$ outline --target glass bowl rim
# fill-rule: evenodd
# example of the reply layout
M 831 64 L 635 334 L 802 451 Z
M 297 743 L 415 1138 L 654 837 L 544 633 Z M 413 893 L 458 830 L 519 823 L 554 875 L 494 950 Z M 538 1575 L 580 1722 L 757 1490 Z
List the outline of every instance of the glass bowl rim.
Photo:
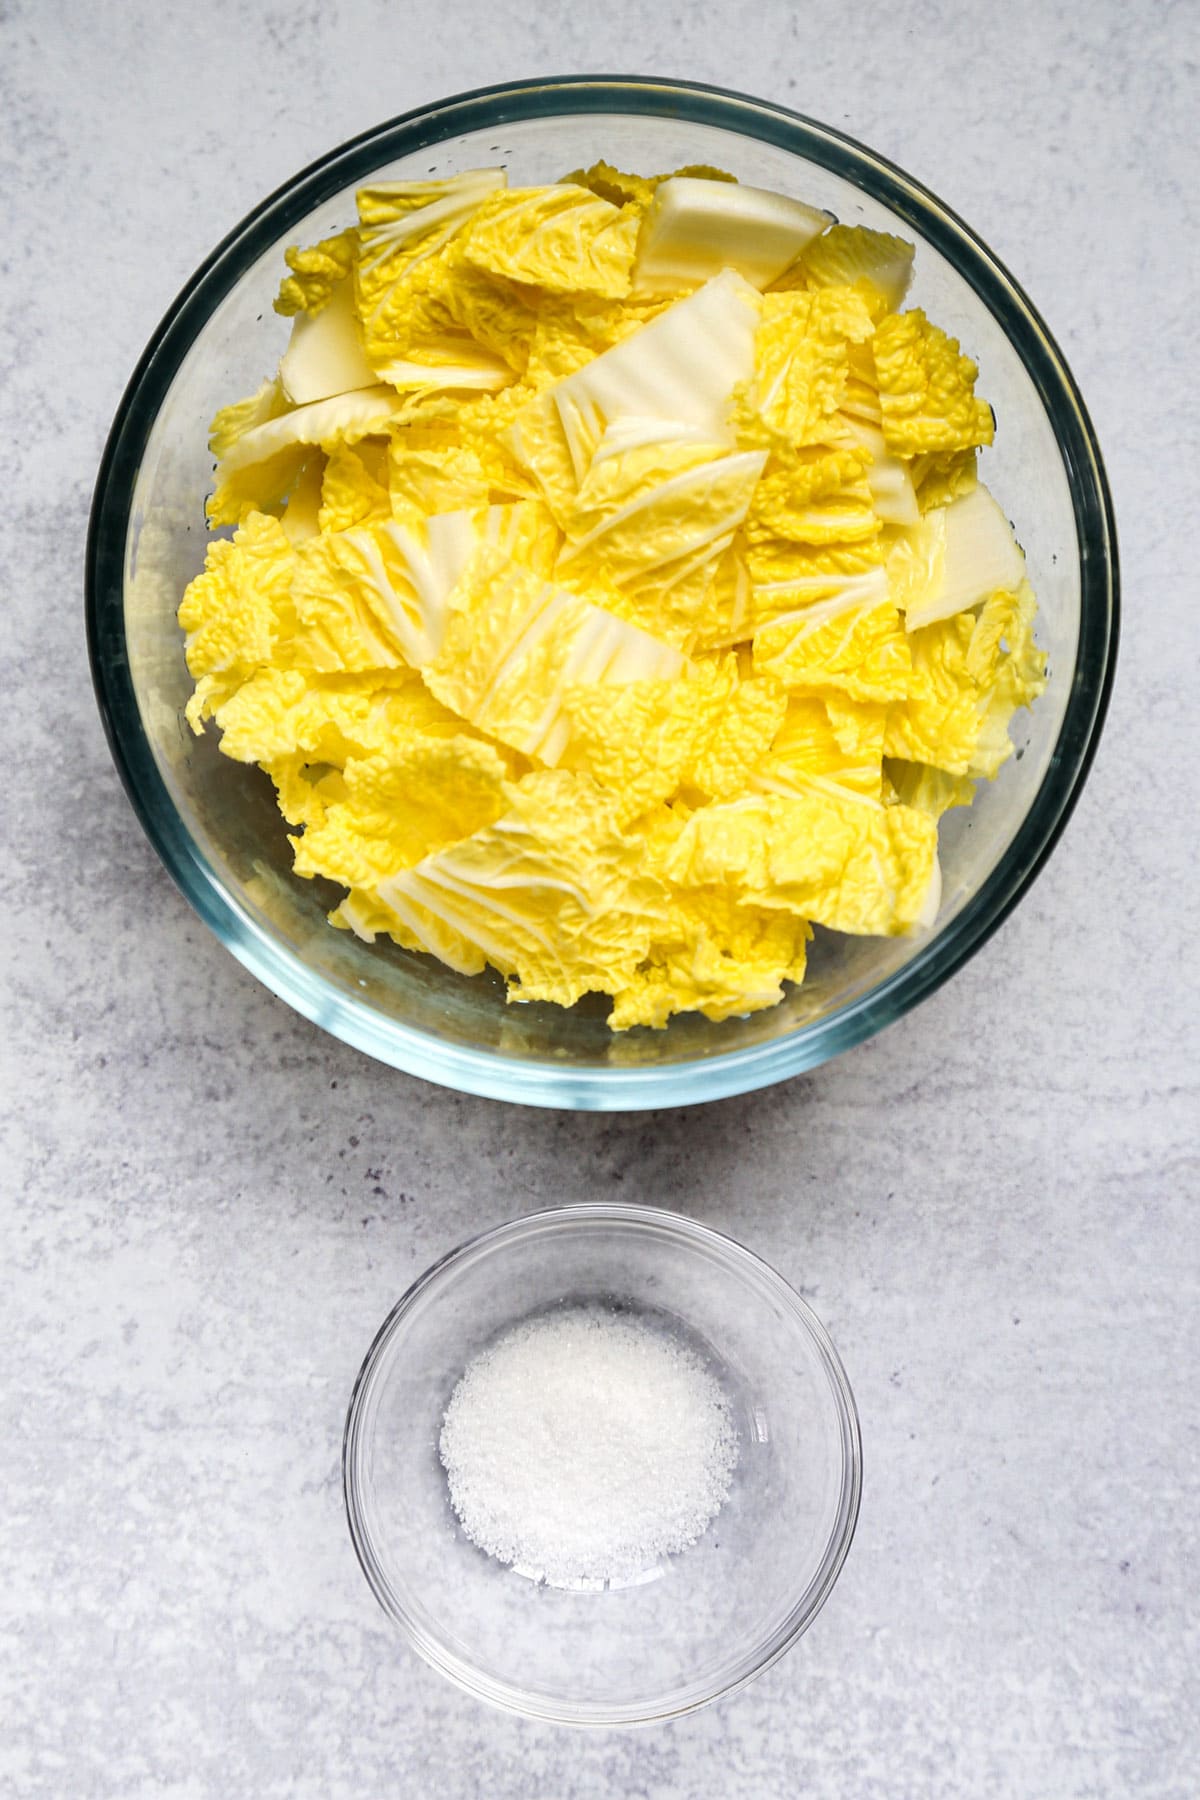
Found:
M 577 1109 L 629 1110 L 698 1103 L 760 1088 L 817 1066 L 901 1017 L 955 973 L 997 929 L 1040 871 L 1065 827 L 1091 765 L 1109 701 L 1118 642 L 1119 582 L 1113 503 L 1094 430 L 1066 361 L 1033 304 L 981 238 L 922 184 L 847 135 L 783 107 L 718 87 L 639 76 L 568 76 L 528 79 L 465 92 L 397 116 L 330 150 L 263 200 L 220 242 L 179 294 L 152 336 L 123 395 L 100 463 L 90 516 L 85 559 L 86 636 L 97 701 L 114 762 L 139 820 L 177 886 L 221 941 L 262 983 L 302 1015 L 386 1064 L 461 1091 L 509 1101 Z M 213 311 L 260 254 L 315 208 L 388 161 L 463 133 L 544 117 L 568 117 L 609 111 L 711 125 L 773 144 L 849 180 L 920 232 L 957 271 L 1001 326 L 1039 392 L 1066 468 L 1080 550 L 1080 640 L 1064 716 L 1045 776 L 1003 857 L 973 896 L 902 968 L 834 1011 L 764 1043 L 733 1051 L 629 1068 L 574 1066 L 451 1043 L 381 1014 L 354 994 L 337 992 L 244 910 L 183 824 L 155 762 L 137 704 L 124 640 L 124 569 L 134 483 L 155 419 L 181 363 Z
M 856 1530 L 862 1491 L 861 1427 L 855 1397 L 839 1353 L 821 1319 L 789 1282 L 761 1257 L 734 1238 L 682 1213 L 633 1203 L 587 1202 L 542 1209 L 507 1221 L 465 1240 L 426 1268 L 392 1307 L 370 1344 L 354 1382 L 343 1431 L 342 1484 L 348 1528 L 358 1562 L 376 1601 L 423 1659 L 463 1691 L 510 1712 L 549 1723 L 595 1727 L 630 1726 L 666 1722 L 736 1692 L 778 1661 L 808 1629 L 828 1598 L 844 1564 Z M 710 1257 L 748 1280 L 780 1307 L 816 1350 L 829 1385 L 841 1436 L 842 1480 L 835 1523 L 815 1570 L 784 1620 L 755 1648 L 742 1654 L 715 1680 L 682 1687 L 648 1711 L 644 1703 L 605 1706 L 553 1702 L 483 1672 L 438 1641 L 402 1604 L 372 1547 L 360 1500 L 364 1409 L 386 1367 L 389 1352 L 407 1320 L 452 1272 L 490 1261 L 497 1253 L 544 1235 L 590 1225 L 607 1225 L 659 1232 Z

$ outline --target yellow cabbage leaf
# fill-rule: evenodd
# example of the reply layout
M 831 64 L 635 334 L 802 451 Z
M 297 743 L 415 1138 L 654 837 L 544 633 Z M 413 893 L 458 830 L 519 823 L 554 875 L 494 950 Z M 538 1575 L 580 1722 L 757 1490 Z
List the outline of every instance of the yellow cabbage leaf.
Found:
M 887 316 L 877 325 L 872 345 L 884 437 L 889 449 L 903 455 L 964 450 L 993 442 L 994 423 L 990 407 L 974 395 L 977 365 L 960 351 L 959 342 L 931 323 L 919 308 Z
M 743 903 L 786 909 L 827 927 L 854 934 L 895 935 L 927 920 L 939 893 L 936 823 L 926 815 L 903 806 L 877 807 L 825 793 L 812 792 L 797 796 L 759 795 L 702 808 L 688 820 L 664 866 L 669 880 L 687 886 L 724 885 Z
M 356 234 L 351 230 L 330 237 L 309 248 L 294 246 L 285 251 L 285 261 L 291 273 L 282 283 L 274 303 L 274 310 L 284 316 L 302 314 L 317 315 L 329 301 L 338 282 L 347 278 L 353 269 L 356 249 Z
M 639 329 L 548 389 L 558 410 L 577 480 L 581 481 L 608 426 L 621 419 L 661 420 L 701 429 L 712 441 L 733 440 L 728 418 L 733 392 L 753 373 L 754 334 L 761 305 L 760 295 L 732 271 L 726 271 L 684 298 L 671 303 Z
M 617 795 L 622 818 L 634 818 L 684 786 L 707 797 L 734 793 L 765 753 L 781 724 L 788 703 L 783 690 L 770 680 L 740 678 L 736 656 L 697 664 L 685 679 L 635 681 L 615 689 L 594 683 L 573 683 L 564 691 L 563 712 L 570 725 L 570 740 L 564 759 L 567 765 L 584 771 Z
M 586 188 L 615 207 L 634 206 L 643 211 L 649 206 L 656 188 L 664 177 L 645 177 L 621 171 L 603 159 L 585 169 L 571 171 L 562 177 L 562 183 Z
M 359 252 L 355 273 L 358 306 L 366 356 L 382 378 L 403 389 L 497 388 L 513 378 L 508 361 L 481 345 L 457 322 L 450 297 L 459 263 L 451 247 L 487 199 L 505 184 L 504 171 L 483 169 L 443 180 L 381 184 L 358 191 Z
M 569 738 L 569 725 L 563 713 L 564 688 L 581 681 L 620 685 L 632 680 L 673 678 L 682 672 L 685 661 L 676 650 L 518 564 L 501 551 L 484 546 L 471 557 L 452 596 L 441 650 L 422 672 L 432 691 L 448 706 L 482 730 L 514 748 L 552 766 L 561 757 Z
M 854 543 L 813 546 L 770 537 L 747 544 L 743 553 L 750 580 L 748 628 L 743 635 L 749 636 L 784 615 L 790 615 L 817 602 L 844 602 L 847 606 L 878 603 L 889 595 L 880 545 L 874 537 Z
M 760 764 L 784 722 L 788 704 L 786 692 L 774 679 L 753 676 L 739 681 L 725 704 L 718 712 L 706 740 L 698 746 L 688 777 L 688 786 L 713 799 L 731 796 L 744 786 L 755 767 Z
M 330 452 L 324 468 L 318 524 L 321 532 L 334 532 L 391 516 L 391 501 L 388 483 L 388 452 L 386 442 L 368 437 L 352 447 L 344 444 L 336 446 Z
M 296 547 L 319 533 L 326 455 L 317 448 L 307 457 L 286 496 L 282 509 L 278 515 L 286 537 Z
M 433 514 L 485 507 L 490 502 L 491 480 L 473 447 L 463 444 L 452 428 L 407 426 L 393 432 L 388 454 L 388 481 L 394 517 L 415 522 Z
M 772 675 L 788 688 L 819 693 L 834 689 L 857 701 L 886 701 L 906 695 L 910 686 L 912 660 L 902 618 L 888 597 L 886 577 L 880 569 L 858 579 L 865 597 L 860 599 L 848 588 L 840 597 L 816 602 L 768 621 L 754 636 L 755 670 Z
M 475 267 L 490 274 L 532 285 L 550 294 L 585 294 L 616 300 L 628 294 L 639 225 L 638 211 L 614 206 L 587 188 L 566 183 L 554 186 L 504 190 L 489 197 L 474 218 L 464 244 L 464 255 Z
M 734 545 L 717 559 L 703 610 L 693 625 L 690 642 L 693 655 L 726 648 L 746 641 L 751 635 L 753 627 L 753 593 L 750 575 L 741 546 L 736 539 Z
M 298 756 L 309 762 L 343 766 L 349 756 L 369 754 L 385 741 L 382 700 L 388 690 L 382 684 L 390 678 L 421 687 L 418 677 L 404 669 L 385 676 L 376 671 L 350 676 L 317 677 L 309 670 L 264 666 L 251 675 L 230 698 L 215 709 L 215 720 L 222 733 L 222 752 L 237 760 L 269 765 Z
M 890 709 L 886 737 L 887 756 L 924 764 L 953 776 L 993 778 L 1013 750 L 1007 728 L 1018 705 L 1031 705 L 1044 688 L 1045 657 L 1032 640 L 1034 605 L 1031 589 L 1025 584 L 1014 594 L 996 592 L 977 614 L 964 611 L 908 634 L 914 663 L 910 696 Z
M 615 1031 L 641 1025 L 660 1030 L 675 1013 L 695 1011 L 714 1021 L 775 1006 L 782 997 L 783 982 L 802 982 L 811 928 L 805 920 L 785 911 L 740 904 L 726 888 L 673 889 L 668 900 L 665 921 L 654 929 L 648 956 L 627 986 L 616 992 L 609 1022 Z
M 447 277 L 439 296 L 449 318 L 463 330 L 484 350 L 503 361 L 516 376 L 525 374 L 541 320 L 540 296 L 529 293 L 514 282 L 480 269 L 470 258 L 470 233 L 456 241 L 447 253 Z
M 874 322 L 899 308 L 910 283 L 915 255 L 914 245 L 897 236 L 865 227 L 833 224 L 801 253 L 800 266 L 810 288 L 819 289 L 849 287 L 861 298 Z
M 238 524 L 249 511 L 266 511 L 283 501 L 315 446 L 330 452 L 339 445 L 351 446 L 382 429 L 397 410 L 397 396 L 392 388 L 382 385 L 353 391 L 295 407 L 249 424 L 234 436 L 227 426 L 210 441 L 224 446 L 216 474 L 216 487 L 205 508 L 211 524 Z
M 739 684 L 735 657 L 698 664 L 687 679 L 635 680 L 616 688 L 591 682 L 566 684 L 563 695 L 563 712 L 571 730 L 563 763 L 586 774 L 615 796 L 621 821 L 633 820 L 673 794 L 698 762 Z
M 870 457 L 855 450 L 819 450 L 777 453 L 756 486 L 747 512 L 745 534 L 750 546 L 765 540 L 784 540 L 802 544 L 840 546 L 872 539 L 880 529 L 867 472 Z
M 323 819 L 327 805 L 341 796 L 343 779 L 340 769 L 310 763 L 301 752 L 261 765 L 275 787 L 277 804 L 284 821 L 296 828 L 318 824 Z
M 510 554 L 526 540 L 536 541 L 537 526 L 524 521 L 527 505 L 462 510 L 403 520 L 385 520 L 326 535 L 305 549 L 295 595 L 306 655 L 320 669 L 390 667 L 399 657 L 415 668 L 427 663 L 443 645 L 451 593 L 475 548 L 482 543 L 496 544 L 499 553 Z
M 755 338 L 753 383 L 740 391 L 736 419 L 740 441 L 772 448 L 826 443 L 830 422 L 844 400 L 849 371 L 848 345 L 871 337 L 872 319 L 860 295 L 850 288 L 833 287 L 816 292 L 766 292 L 761 301 L 761 317 Z
M 641 844 L 620 831 L 614 800 L 585 776 L 556 770 L 535 772 L 509 788 L 507 811 L 493 824 L 378 885 L 377 899 L 412 941 L 464 973 L 477 973 L 489 962 L 510 980 L 510 998 L 570 1005 L 590 991 L 614 993 L 628 984 L 648 951 L 653 920 L 662 907 L 661 885 L 643 872 Z
M 628 615 L 644 628 L 672 642 L 686 645 L 711 586 L 717 558 L 728 548 L 750 502 L 764 459 L 764 452 L 729 452 L 725 446 L 708 442 L 697 428 L 627 418 L 609 426 L 575 495 L 559 512 L 567 540 L 555 571 L 564 582 L 611 584 L 629 598 Z
M 884 772 L 896 800 L 905 805 L 926 813 L 936 821 L 950 808 L 972 804 L 976 784 L 970 777 L 952 775 L 927 765 L 887 758 L 884 765 Z
M 304 876 L 323 876 L 352 888 L 370 888 L 412 866 L 426 856 L 491 824 L 505 810 L 508 764 L 493 746 L 469 735 L 415 737 L 395 747 L 346 763 L 342 796 L 325 807 L 322 819 L 293 840 L 295 873 Z
M 209 544 L 204 571 L 188 585 L 178 610 L 178 622 L 186 634 L 186 664 L 197 686 L 186 708 L 187 721 L 199 732 L 203 720 L 257 670 L 286 656 L 288 640 L 295 625 L 291 593 L 298 557 L 277 519 L 251 513 L 232 538 Z
M 793 695 L 789 702 L 785 717 L 766 754 L 755 767 L 749 785 L 757 792 L 797 797 L 811 791 L 836 797 L 882 803 L 881 768 L 886 709 L 881 703 L 853 703 L 832 695 L 821 698 Z
M 976 485 L 978 452 L 973 446 L 964 450 L 927 453 L 914 458 L 911 465 L 912 477 L 922 512 L 944 507 L 972 491 Z
M 208 444 L 214 456 L 220 459 L 248 432 L 288 411 L 290 404 L 279 380 L 273 378 L 264 382 L 252 395 L 218 410 L 211 423 Z

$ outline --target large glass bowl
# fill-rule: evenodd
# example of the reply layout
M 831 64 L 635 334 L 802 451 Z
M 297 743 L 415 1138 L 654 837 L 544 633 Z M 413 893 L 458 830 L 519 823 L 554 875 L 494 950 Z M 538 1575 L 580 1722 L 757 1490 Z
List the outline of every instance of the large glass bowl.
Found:
M 183 892 L 232 952 L 277 995 L 336 1035 L 392 1065 L 466 1091 L 552 1106 L 619 1109 L 691 1103 L 761 1086 L 816 1065 L 894 1020 L 958 969 L 1012 908 L 1049 854 L 1070 812 L 1094 752 L 1111 682 L 1117 635 L 1116 547 L 1109 494 L 1092 428 L 1063 358 L 1027 298 L 982 242 L 928 191 L 878 156 L 827 128 L 760 101 L 694 85 L 639 79 L 576 78 L 512 84 L 430 105 L 361 136 L 302 172 L 262 204 L 213 251 L 155 333 L 124 396 L 99 472 L 87 552 L 88 628 L 96 688 L 114 756 L 142 824 Z M 292 876 L 286 834 L 265 775 L 220 756 L 212 731 L 197 739 L 182 719 L 190 686 L 174 611 L 204 556 L 203 500 L 212 480 L 206 428 L 218 406 L 253 389 L 282 351 L 288 326 L 271 311 L 285 246 L 322 237 L 352 221 L 354 188 L 369 180 L 449 174 L 474 165 L 504 163 L 514 184 L 541 182 L 602 157 L 639 172 L 704 162 L 917 242 L 914 302 L 955 335 L 980 365 L 980 390 L 995 406 L 998 442 L 986 457 L 987 480 L 1018 529 L 1040 605 L 1039 637 L 1050 658 L 1048 690 L 1035 708 L 1016 717 L 1017 754 L 968 809 L 952 811 L 942 823 L 943 902 L 933 931 L 888 941 L 817 935 L 808 979 L 775 1009 L 718 1024 L 685 1014 L 663 1031 L 611 1035 L 599 1000 L 570 1009 L 508 1004 L 498 976 L 460 977 L 432 960 L 383 943 L 370 947 L 325 923 L 334 888 Z
M 817 1317 L 781 1277 L 742 1246 L 701 1224 L 668 1212 L 628 1205 L 580 1205 L 529 1215 L 465 1244 L 421 1277 L 389 1315 L 366 1356 L 349 1406 L 342 1459 L 350 1535 L 376 1599 L 429 1664 L 475 1695 L 511 1710 L 562 1724 L 642 1724 L 687 1712 L 743 1685 L 783 1654 L 811 1623 L 832 1589 L 853 1538 L 862 1483 L 859 1429 L 852 1394 L 837 1353 Z M 518 1321 L 576 1303 L 606 1304 L 644 1317 L 697 1350 L 724 1388 L 738 1432 L 739 1456 L 728 1498 L 699 1540 L 682 1554 L 661 1556 L 618 1586 L 549 1587 L 495 1561 L 467 1539 L 452 1509 L 437 1448 L 445 1407 L 467 1362 Z

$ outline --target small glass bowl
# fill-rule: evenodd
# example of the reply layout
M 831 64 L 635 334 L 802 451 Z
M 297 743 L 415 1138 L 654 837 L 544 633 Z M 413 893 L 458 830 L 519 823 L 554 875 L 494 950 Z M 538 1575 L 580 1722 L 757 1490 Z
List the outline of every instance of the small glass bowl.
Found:
M 813 1621 L 841 1569 L 855 1528 L 861 1489 L 861 1439 L 853 1397 L 838 1354 L 816 1315 L 779 1275 L 739 1244 L 699 1223 L 665 1211 L 626 1205 L 580 1205 L 531 1214 L 469 1241 L 427 1271 L 394 1308 L 370 1348 L 350 1401 L 342 1457 L 350 1535 L 371 1589 L 423 1658 L 466 1691 L 513 1712 L 562 1724 L 609 1726 L 650 1723 L 691 1711 L 745 1684 L 783 1654 Z M 663 1556 L 632 1583 L 583 1591 L 546 1586 L 494 1561 L 467 1539 L 452 1509 L 438 1448 L 444 1409 L 467 1361 L 521 1318 L 587 1300 L 641 1311 L 701 1352 L 730 1400 L 739 1436 L 739 1460 L 728 1499 L 701 1539 L 683 1554 Z
M 98 476 L 87 553 L 88 630 L 94 681 L 115 761 L 146 830 L 183 892 L 234 955 L 278 996 L 340 1038 L 401 1069 L 467 1092 L 554 1107 L 624 1109 L 685 1105 L 763 1086 L 813 1067 L 891 1023 L 952 975 L 1010 912 L 1053 848 L 1085 779 L 1104 717 L 1117 643 L 1117 565 L 1111 502 L 1092 426 L 1061 354 L 1027 297 L 978 237 L 927 190 L 864 146 L 775 105 L 697 85 L 645 78 L 575 77 L 516 83 L 433 103 L 353 139 L 288 181 L 216 247 L 154 334 L 123 398 Z M 175 610 L 205 556 L 204 499 L 213 482 L 208 427 L 217 408 L 256 388 L 287 343 L 288 325 L 271 311 L 287 245 L 314 242 L 353 223 L 356 186 L 503 163 L 513 185 L 542 182 L 602 158 L 645 173 L 703 162 L 917 244 L 911 304 L 921 306 L 975 358 L 999 424 L 984 476 L 1017 528 L 1039 603 L 1038 639 L 1049 654 L 1048 690 L 1013 722 L 1016 756 L 941 826 L 942 905 L 934 929 L 882 940 L 817 933 L 804 982 L 773 1009 L 719 1022 L 678 1014 L 664 1030 L 612 1034 L 598 996 L 565 1010 L 543 1003 L 509 1005 L 499 976 L 462 976 L 428 957 L 328 928 L 326 914 L 342 895 L 332 883 L 295 877 L 287 831 L 265 774 L 220 755 L 214 731 L 195 737 L 182 716 L 191 689 Z

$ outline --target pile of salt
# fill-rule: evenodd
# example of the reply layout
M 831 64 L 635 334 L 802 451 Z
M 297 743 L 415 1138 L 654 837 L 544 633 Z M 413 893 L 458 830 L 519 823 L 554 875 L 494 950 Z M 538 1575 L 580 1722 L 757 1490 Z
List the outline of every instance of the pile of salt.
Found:
M 662 1555 L 694 1545 L 728 1496 L 739 1447 L 729 1402 L 698 1352 L 639 1317 L 596 1304 L 567 1307 L 522 1321 L 468 1363 L 446 1409 L 439 1445 L 453 1506 L 468 1537 L 491 1556 L 553 1586 L 630 1582 L 653 1566 Z

